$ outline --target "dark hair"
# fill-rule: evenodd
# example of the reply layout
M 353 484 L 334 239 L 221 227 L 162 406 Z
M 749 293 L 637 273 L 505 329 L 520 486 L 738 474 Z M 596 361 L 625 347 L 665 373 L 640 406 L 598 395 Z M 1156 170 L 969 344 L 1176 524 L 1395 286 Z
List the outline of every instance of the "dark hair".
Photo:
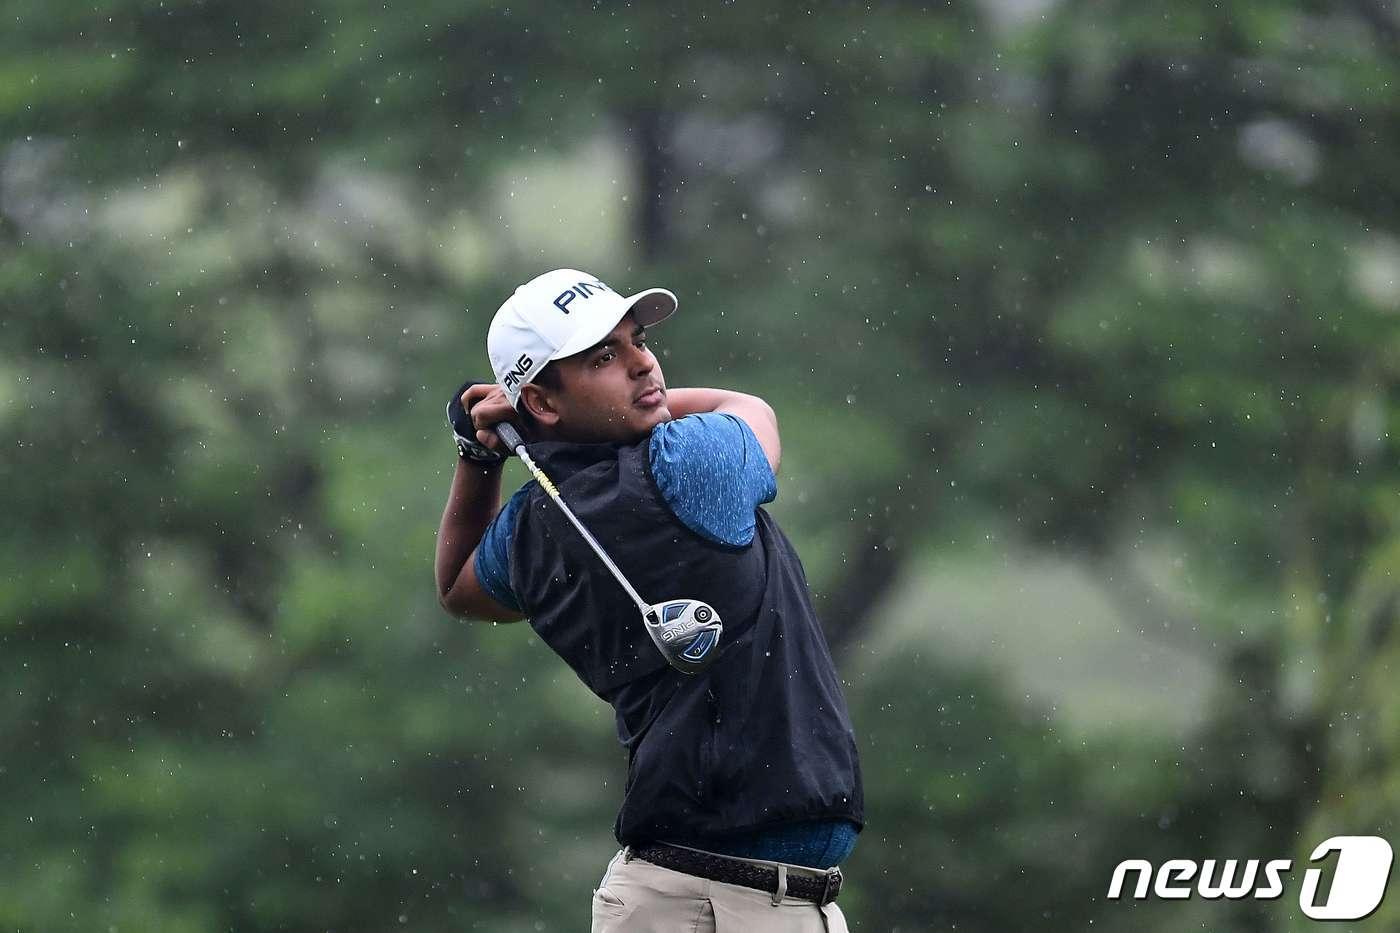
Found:
M 551 391 L 557 392 L 562 391 L 563 384 L 560 372 L 551 360 L 531 381 L 538 384 Z M 519 422 L 527 437 L 533 439 L 538 439 L 540 435 L 540 425 L 524 404 L 522 399 L 521 403 L 517 405 L 517 412 L 519 416 Z

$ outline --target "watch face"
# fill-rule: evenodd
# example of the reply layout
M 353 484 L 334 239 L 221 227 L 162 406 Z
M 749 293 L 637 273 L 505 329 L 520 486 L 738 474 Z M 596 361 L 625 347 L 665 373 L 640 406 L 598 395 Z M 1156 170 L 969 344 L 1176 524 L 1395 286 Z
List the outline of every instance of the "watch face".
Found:
M 460 436 L 456 439 L 459 455 L 464 458 L 479 462 L 496 462 L 504 459 L 504 455 L 476 442 L 469 441 Z

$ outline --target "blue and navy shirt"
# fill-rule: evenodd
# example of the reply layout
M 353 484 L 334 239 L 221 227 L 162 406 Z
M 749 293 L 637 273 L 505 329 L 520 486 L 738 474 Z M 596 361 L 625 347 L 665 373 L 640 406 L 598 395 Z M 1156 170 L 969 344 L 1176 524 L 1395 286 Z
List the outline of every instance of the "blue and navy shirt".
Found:
M 756 437 L 744 420 L 729 414 L 705 412 L 658 424 L 651 433 L 648 452 L 651 469 L 662 498 L 681 522 L 707 540 L 741 548 L 752 542 L 756 528 L 755 509 L 777 498 L 776 478 Z M 708 850 L 741 857 L 772 860 L 824 868 L 839 864 L 854 848 L 857 826 L 846 820 L 820 820 L 775 827 L 721 839 L 685 840 Z M 475 572 L 483 587 L 502 605 L 519 612 L 521 607 L 510 585 L 509 553 L 517 516 L 536 482 L 532 481 L 515 493 L 489 526 L 477 550 Z
M 756 436 L 743 420 L 730 414 L 703 413 L 657 424 L 650 437 L 649 459 L 657 487 L 669 507 L 684 524 L 708 540 L 732 546 L 747 546 L 755 534 L 754 509 L 776 499 L 776 479 Z M 487 530 L 477 550 L 475 572 L 483 587 L 502 605 L 519 612 L 519 603 L 510 587 L 509 549 L 517 514 L 533 485 L 532 480 L 513 495 Z

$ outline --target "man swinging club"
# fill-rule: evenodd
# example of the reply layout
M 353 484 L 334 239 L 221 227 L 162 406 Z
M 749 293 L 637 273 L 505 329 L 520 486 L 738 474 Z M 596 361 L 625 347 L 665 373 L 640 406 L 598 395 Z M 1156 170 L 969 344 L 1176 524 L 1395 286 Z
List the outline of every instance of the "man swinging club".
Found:
M 614 832 L 621 846 L 592 897 L 593 931 L 846 931 L 836 900 L 841 885 L 840 862 L 850 853 L 863 823 L 862 785 L 854 736 L 838 680 L 796 552 L 762 505 L 776 498 L 780 443 L 774 411 L 758 397 L 717 388 L 668 389 L 644 330 L 675 313 L 676 297 L 662 288 L 623 297 L 592 275 L 561 268 L 520 286 L 495 314 L 486 343 L 497 384 L 466 384 L 448 403 L 460 457 L 437 539 L 435 569 L 440 602 L 453 615 L 499 622 L 527 618 L 535 631 L 615 713 L 619 738 L 629 754 L 628 778 Z M 493 428 L 505 421 L 519 428 L 534 475 L 498 512 L 505 446 Z M 663 633 L 663 613 L 682 626 Z

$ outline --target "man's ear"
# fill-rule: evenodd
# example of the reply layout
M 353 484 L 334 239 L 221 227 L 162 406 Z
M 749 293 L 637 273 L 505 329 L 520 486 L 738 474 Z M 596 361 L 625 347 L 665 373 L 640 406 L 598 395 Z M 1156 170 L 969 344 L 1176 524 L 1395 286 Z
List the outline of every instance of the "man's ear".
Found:
M 561 417 L 548 393 L 545 388 L 534 383 L 528 383 L 522 386 L 520 398 L 522 408 L 528 411 L 537 423 L 544 428 L 553 428 L 558 422 Z

